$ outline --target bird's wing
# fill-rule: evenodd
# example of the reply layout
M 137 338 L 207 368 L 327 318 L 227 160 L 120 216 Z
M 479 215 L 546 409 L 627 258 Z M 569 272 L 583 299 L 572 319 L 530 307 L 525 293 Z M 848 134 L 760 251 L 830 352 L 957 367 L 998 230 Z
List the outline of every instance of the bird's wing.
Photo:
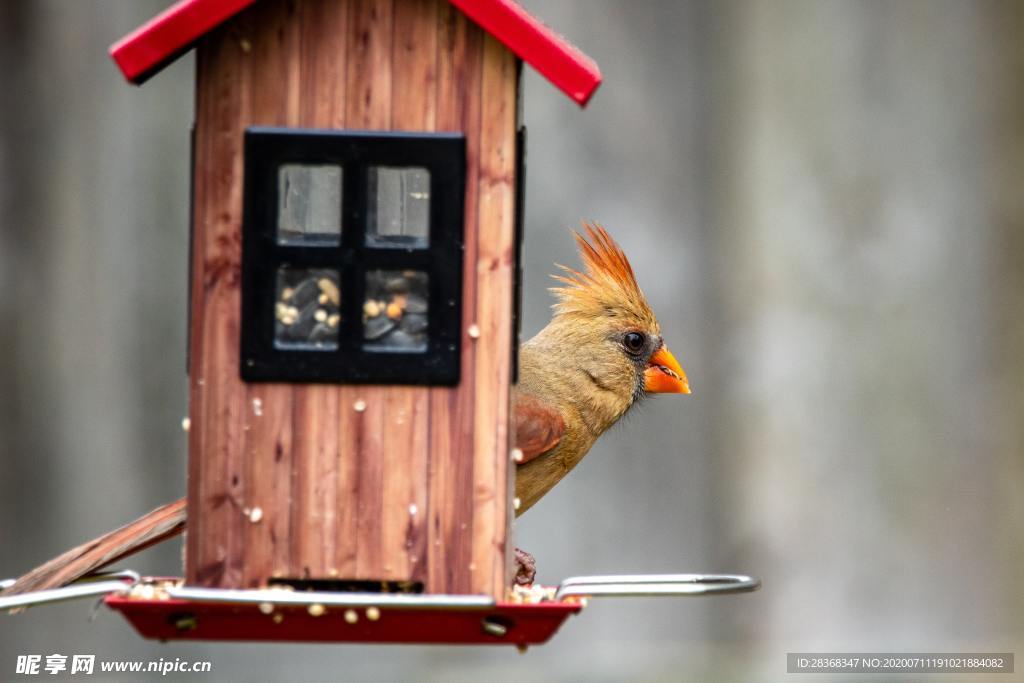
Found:
M 523 457 L 519 464 L 524 464 L 550 450 L 558 444 L 565 430 L 565 425 L 561 414 L 547 403 L 533 396 L 526 394 L 516 394 L 514 407 L 515 441 L 516 447 L 522 451 Z

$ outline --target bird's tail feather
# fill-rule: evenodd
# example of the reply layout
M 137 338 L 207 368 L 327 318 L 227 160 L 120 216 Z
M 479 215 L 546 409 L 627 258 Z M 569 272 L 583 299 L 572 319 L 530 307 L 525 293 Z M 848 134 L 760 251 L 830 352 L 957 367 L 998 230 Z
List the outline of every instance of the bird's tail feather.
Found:
M 184 531 L 186 516 L 186 499 L 182 498 L 153 510 L 135 521 L 69 550 L 20 577 L 0 594 L 6 596 L 63 586 L 148 547 L 178 535 Z

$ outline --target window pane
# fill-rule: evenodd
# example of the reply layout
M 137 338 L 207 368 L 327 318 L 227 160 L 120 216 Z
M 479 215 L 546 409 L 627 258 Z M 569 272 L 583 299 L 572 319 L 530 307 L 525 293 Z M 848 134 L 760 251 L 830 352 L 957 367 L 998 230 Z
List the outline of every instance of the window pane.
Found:
M 339 275 L 338 270 L 282 267 L 277 272 L 275 311 L 275 347 L 282 349 L 319 350 L 334 350 L 338 348 L 338 329 L 340 321 L 340 302 Z
M 285 164 L 279 167 L 278 176 L 278 243 L 284 245 L 337 246 L 340 242 L 341 224 L 342 168 L 337 165 L 315 165 Z
M 375 351 L 423 352 L 427 351 L 428 311 L 428 276 L 426 272 L 409 270 L 401 271 L 376 270 L 367 272 L 366 287 L 366 297 L 363 307 L 364 349 Z
M 426 248 L 429 244 L 430 186 L 430 172 L 424 167 L 370 167 L 368 178 L 369 191 L 367 241 L 367 246 L 389 248 Z

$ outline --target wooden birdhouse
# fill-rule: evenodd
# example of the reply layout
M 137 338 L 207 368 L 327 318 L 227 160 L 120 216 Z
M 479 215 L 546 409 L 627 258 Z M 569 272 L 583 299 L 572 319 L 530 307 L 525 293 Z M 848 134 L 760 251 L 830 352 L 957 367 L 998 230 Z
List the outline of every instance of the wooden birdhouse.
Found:
M 601 81 L 595 64 L 507 0 L 183 0 L 112 47 L 112 55 L 128 79 L 139 84 L 191 46 L 197 49 L 189 338 L 190 424 L 186 585 L 216 588 L 261 588 L 272 582 L 332 590 L 380 589 L 503 599 L 511 583 L 510 387 L 514 377 L 518 257 L 517 208 L 521 198 L 522 148 L 517 144 L 520 58 L 527 61 L 582 106 Z

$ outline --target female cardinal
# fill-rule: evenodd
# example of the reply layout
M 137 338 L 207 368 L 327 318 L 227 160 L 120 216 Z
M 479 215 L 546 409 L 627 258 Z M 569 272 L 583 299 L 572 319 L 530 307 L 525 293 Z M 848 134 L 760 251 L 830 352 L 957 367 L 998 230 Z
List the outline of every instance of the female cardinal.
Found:
M 516 445 L 522 453 L 516 475 L 515 491 L 520 502 L 519 515 L 531 507 L 581 460 L 597 438 L 625 414 L 632 405 L 650 393 L 690 393 L 686 375 L 664 343 L 657 320 L 638 285 L 626 256 L 602 227 L 585 225 L 588 238 L 575 233 L 585 273 L 560 266 L 568 275 L 555 277 L 564 285 L 553 289 L 558 298 L 552 322 L 520 348 L 521 379 L 513 394 Z
M 585 272 L 561 266 L 566 275 L 554 277 L 563 285 L 552 290 L 558 298 L 551 323 L 521 347 L 519 384 L 513 389 L 513 413 L 515 442 L 517 515 L 529 509 L 583 458 L 597 438 L 649 393 L 690 393 L 686 375 L 663 341 L 659 325 L 637 283 L 625 254 L 601 226 L 584 224 L 586 236 L 575 233 Z M 9 595 L 61 586 L 183 531 L 186 515 L 185 498 L 159 508 L 127 525 L 73 549 L 27 573 L 0 594 Z M 518 583 L 532 583 L 534 558 L 517 549 Z

